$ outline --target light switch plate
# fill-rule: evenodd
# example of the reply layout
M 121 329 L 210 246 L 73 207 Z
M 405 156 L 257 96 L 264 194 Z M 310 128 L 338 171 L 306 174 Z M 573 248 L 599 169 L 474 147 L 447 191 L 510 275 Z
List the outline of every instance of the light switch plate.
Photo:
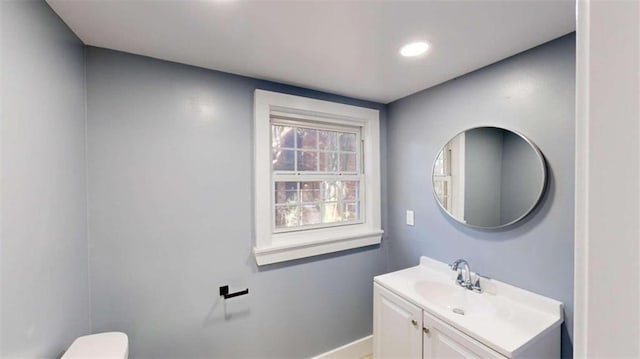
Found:
M 412 226 L 414 225 L 414 211 L 412 210 L 407 210 L 406 213 L 406 224 Z

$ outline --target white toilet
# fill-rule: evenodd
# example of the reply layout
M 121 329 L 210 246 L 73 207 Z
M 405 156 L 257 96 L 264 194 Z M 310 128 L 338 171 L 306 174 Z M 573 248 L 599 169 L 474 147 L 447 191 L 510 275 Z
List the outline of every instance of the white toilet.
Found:
M 79 337 L 72 343 L 61 359 L 77 359 L 84 358 L 89 359 L 93 358 L 110 359 L 128 359 L 128 338 L 126 334 L 121 332 L 107 332 Z

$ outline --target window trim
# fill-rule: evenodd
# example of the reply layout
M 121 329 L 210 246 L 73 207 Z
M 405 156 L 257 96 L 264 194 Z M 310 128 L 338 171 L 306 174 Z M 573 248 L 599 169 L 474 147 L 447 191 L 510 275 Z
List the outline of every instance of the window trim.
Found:
M 263 265 L 381 243 L 382 234 L 381 221 L 379 121 L 379 111 L 371 109 L 262 90 L 254 90 L 254 222 L 255 244 L 253 251 L 258 265 Z M 271 128 L 270 119 L 271 115 L 293 117 L 297 120 L 306 120 L 348 126 L 361 127 L 361 138 L 363 142 L 364 194 L 363 203 L 364 210 L 362 223 L 323 228 L 286 232 L 274 233 L 272 229 L 272 200 L 273 192 L 271 174 Z

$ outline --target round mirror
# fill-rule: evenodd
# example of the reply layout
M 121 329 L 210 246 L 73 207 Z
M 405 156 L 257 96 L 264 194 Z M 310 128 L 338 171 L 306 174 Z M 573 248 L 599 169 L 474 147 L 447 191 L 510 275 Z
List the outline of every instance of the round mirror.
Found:
M 546 182 L 546 166 L 543 156 L 534 144 L 524 136 L 512 131 L 495 127 L 476 127 L 460 133 L 443 146 L 434 163 L 432 176 L 434 195 L 441 208 L 457 221 L 473 227 L 486 228 L 497 228 L 507 226 L 520 220 L 533 210 L 543 194 Z

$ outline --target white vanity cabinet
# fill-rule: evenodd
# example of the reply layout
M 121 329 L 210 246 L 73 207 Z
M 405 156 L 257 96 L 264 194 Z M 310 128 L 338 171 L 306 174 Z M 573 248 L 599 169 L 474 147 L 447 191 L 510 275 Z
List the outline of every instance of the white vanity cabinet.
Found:
M 379 285 L 374 284 L 374 358 L 389 359 L 452 358 L 507 358 L 458 331 L 406 300 Z
M 423 313 L 422 309 L 403 299 L 384 288 L 376 284 L 374 286 L 374 316 L 373 320 L 374 324 L 374 337 L 373 341 L 374 345 L 374 358 L 407 358 L 415 359 L 422 358 L 422 329 Z
M 483 279 L 481 283 L 482 293 L 476 293 L 456 285 L 454 276 L 446 264 L 422 256 L 420 265 L 400 271 L 374 277 L 373 359 L 464 358 L 540 358 L 551 359 L 560 357 L 560 327 L 563 321 L 562 303 L 494 280 Z
M 423 324 L 423 358 L 498 358 L 503 359 L 507 358 L 470 337 L 453 328 L 447 324 L 424 311 Z

